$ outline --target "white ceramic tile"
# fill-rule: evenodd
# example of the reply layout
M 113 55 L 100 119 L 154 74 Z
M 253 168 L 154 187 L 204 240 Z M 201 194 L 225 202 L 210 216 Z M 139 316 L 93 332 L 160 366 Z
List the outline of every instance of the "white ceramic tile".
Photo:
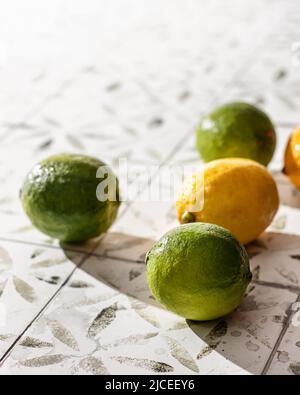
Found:
M 281 343 L 278 348 L 274 357 L 274 359 L 267 373 L 270 375 L 299 375 L 300 359 L 300 344 L 299 340 L 300 338 L 299 313 L 299 309 L 300 303 L 294 305 L 293 309 L 294 313 L 291 317 L 291 321 L 286 331 Z
M 11 374 L 50 374 L 106 374 L 140 374 L 163 373 L 188 374 L 231 374 L 260 373 L 267 362 L 283 326 L 284 317 L 289 307 L 296 299 L 297 295 L 286 290 L 275 289 L 257 285 L 250 288 L 248 295 L 242 303 L 238 311 L 223 320 L 207 323 L 186 322 L 182 319 L 161 309 L 151 297 L 145 281 L 144 265 L 126 261 L 92 257 L 75 274 L 67 286 L 39 319 L 33 325 L 20 341 L 4 364 Z
M 198 360 L 204 358 L 206 363 L 209 363 L 210 355 L 214 352 L 220 354 L 252 374 L 261 374 L 264 370 L 283 328 L 288 310 L 297 297 L 295 293 L 284 290 L 261 286 L 251 284 L 247 295 L 236 312 L 218 323 L 210 332 L 204 335 L 203 330 L 203 324 L 192 323 L 192 329 L 202 337 L 207 344 L 206 347 L 199 351 Z
M 0 346 L 2 354 L 6 352 L 10 346 L 15 340 L 37 316 L 43 308 L 54 295 L 67 278 L 82 260 L 84 255 L 69 251 L 65 253 L 61 250 L 16 243 L 0 241 L 0 300 L 1 306 L 5 311 L 5 318 L 0 327 L 1 339 Z
M 300 290 L 300 269 L 299 265 L 300 255 L 300 240 L 299 236 L 294 236 L 286 234 L 275 233 L 269 232 L 264 235 L 253 245 L 248 247 L 249 252 L 252 256 L 251 265 L 256 280 L 293 287 Z
M 95 251 L 84 268 L 91 276 L 79 270 L 47 310 L 23 337 L 0 371 L 11 373 L 134 374 L 154 372 L 216 374 L 236 374 L 261 373 L 281 332 L 286 309 L 295 300 L 299 277 L 297 262 L 299 251 L 299 193 L 280 172 L 283 166 L 283 150 L 290 132 L 298 122 L 299 94 L 298 90 L 299 68 L 293 62 L 292 44 L 298 41 L 299 7 L 297 0 L 275 2 L 230 0 L 226 5 L 220 0 L 207 2 L 171 0 L 165 2 L 132 0 L 102 2 L 91 0 L 88 8 L 82 6 L 82 0 L 74 0 L 71 7 L 58 0 L 43 2 L 29 0 L 25 5 L 13 0 L 3 7 L 0 17 L 0 69 L 1 73 L 0 156 L 0 239 L 11 257 L 18 277 L 27 283 L 13 281 L 14 272 L 7 268 L 1 275 L 0 288 L 8 277 L 2 298 L 11 306 L 15 320 L 0 336 L 0 350 L 4 353 L 55 292 L 74 267 L 73 257 L 66 263 L 43 268 L 32 268 L 31 254 L 45 254 L 44 261 L 59 262 L 63 255 L 57 242 L 49 239 L 32 228 L 22 211 L 18 195 L 24 176 L 37 161 L 53 153 L 68 151 L 85 153 L 106 160 L 116 171 L 119 157 L 131 158 L 129 185 L 142 185 L 133 191 L 145 198 L 147 179 L 141 165 L 182 164 L 200 164 L 194 145 L 193 129 L 201 114 L 215 105 L 232 99 L 247 100 L 260 104 L 275 120 L 278 132 L 278 148 L 270 168 L 275 173 L 283 204 L 268 233 L 250 248 L 256 281 L 274 286 L 255 285 L 236 314 L 226 320 L 227 332 L 216 324 L 187 326 L 184 321 L 154 306 L 145 282 L 143 258 L 155 239 L 177 224 L 172 200 L 158 203 L 142 200 L 123 206 L 119 220 L 98 246 L 98 241 L 82 246 L 69 246 L 68 256 L 75 249 L 85 252 Z M 299 359 L 297 355 L 297 331 L 289 328 L 268 371 L 282 374 L 299 372 Z M 32 300 L 35 291 L 39 300 L 29 303 L 20 293 Z M 29 243 L 23 244 L 4 242 L 4 238 Z M 154 191 L 159 188 L 152 176 Z M 142 299 L 145 303 L 132 299 L 129 295 Z
M 57 299 L 33 325 L 3 365 L 4 371 L 8 370 L 10 374 L 41 374 L 45 373 L 49 374 L 160 374 L 164 373 L 175 374 L 200 374 L 221 372 L 225 374 L 244 374 L 243 370 L 216 353 L 211 366 L 202 362 L 200 371 L 197 359 L 197 351 L 203 349 L 205 345 L 204 341 L 191 330 L 184 320 L 156 307 L 151 306 L 122 294 L 107 286 L 100 280 L 78 271 Z

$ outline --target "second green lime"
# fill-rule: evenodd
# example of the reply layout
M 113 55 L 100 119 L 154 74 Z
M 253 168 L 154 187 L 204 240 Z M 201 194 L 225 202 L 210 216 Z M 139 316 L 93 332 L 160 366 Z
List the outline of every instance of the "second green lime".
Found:
M 165 235 L 160 241 L 156 243 L 146 257 L 147 269 L 147 276 L 150 289 L 158 301 L 171 311 L 187 319 L 199 321 L 204 321 L 216 319 L 233 312 L 238 306 L 252 277 L 250 270 L 248 256 L 245 249 L 234 237 L 229 231 L 219 226 L 202 223 L 192 223 L 176 228 Z
M 197 129 L 197 148 L 204 162 L 209 162 L 217 159 L 235 157 L 251 159 L 256 161 L 266 166 L 271 162 L 276 146 L 276 134 L 274 126 L 271 120 L 263 111 L 252 105 L 240 102 L 234 102 L 219 107 L 209 114 L 203 117 Z
M 120 203 L 118 181 L 110 169 L 101 161 L 87 156 L 62 154 L 50 157 L 36 165 L 26 178 L 21 193 L 21 197 L 24 209 L 34 226 L 47 235 L 65 242 L 81 242 L 98 236 L 107 231 L 116 218 Z

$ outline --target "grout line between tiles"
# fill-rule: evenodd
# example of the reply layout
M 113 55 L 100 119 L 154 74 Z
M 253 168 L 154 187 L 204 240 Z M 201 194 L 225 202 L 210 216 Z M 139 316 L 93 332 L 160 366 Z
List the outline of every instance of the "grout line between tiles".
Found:
M 276 343 L 262 372 L 261 375 L 267 375 L 271 367 L 275 357 L 282 342 L 290 326 L 291 320 L 294 313 L 292 309 L 292 304 L 287 314 L 287 319 L 279 336 Z M 298 294 L 297 301 L 296 299 L 295 303 L 299 303 L 300 301 L 300 294 Z
M 0 236 L 0 241 L 11 243 L 41 247 L 48 249 L 53 249 L 61 251 L 65 251 L 72 252 L 84 255 L 89 255 L 101 258 L 102 259 L 109 259 L 131 263 L 135 263 L 140 264 L 144 263 L 144 261 L 137 259 L 122 258 L 115 256 L 104 254 L 96 253 L 94 252 L 98 247 L 101 242 L 98 243 L 92 251 L 87 251 L 75 249 L 59 247 L 60 246 L 53 246 L 45 244 L 18 240 L 14 239 L 10 239 L 2 238 Z
M 47 309 L 50 305 L 58 296 L 73 276 L 78 269 L 80 269 L 89 258 L 91 254 L 92 253 L 87 253 L 82 259 L 79 263 L 71 272 L 57 290 L 33 319 L 31 321 L 22 332 L 21 332 L 13 343 L 3 355 L 1 356 L 0 361 L 0 368 L 2 367 L 7 358 L 8 358 L 15 347 L 19 342 L 21 339 L 30 328 L 42 315 Z
M 80 73 L 75 73 L 74 76 L 74 80 L 70 80 L 70 79 L 64 81 L 59 85 L 55 91 L 45 97 L 36 107 L 36 108 L 30 111 L 24 116 L 22 121 L 19 123 L 23 123 L 25 124 L 29 122 L 30 122 L 31 118 L 35 117 L 37 115 L 42 111 L 54 100 L 61 94 L 66 92 L 73 84 L 73 83 L 77 81 L 76 78 L 76 74 L 78 75 L 78 79 L 80 79 Z
M 73 249 L 68 247 L 65 248 L 57 246 L 53 246 L 45 244 L 26 241 L 22 241 L 17 239 L 11 239 L 0 237 L 0 241 L 4 241 L 4 242 L 20 244 L 41 247 L 49 249 L 54 249 L 62 251 L 67 251 L 76 253 L 81 254 L 85 256 L 92 257 L 97 257 L 101 259 L 110 259 L 112 260 L 135 264 L 144 264 L 144 261 L 141 259 L 137 259 L 123 258 L 105 253 L 102 254 L 95 252 L 98 247 L 101 243 L 101 241 L 90 251 L 86 251 L 77 249 Z M 289 290 L 290 292 L 300 293 L 300 286 L 287 285 L 273 282 L 258 280 L 253 280 L 251 284 L 255 284 L 272 288 Z
M 15 347 L 19 342 L 24 335 L 30 328 L 35 322 L 35 321 L 39 319 L 43 313 L 48 307 L 51 303 L 58 295 L 65 285 L 66 285 L 77 269 L 77 267 L 72 270 L 72 271 L 58 289 L 47 302 L 44 306 L 25 328 L 18 336 L 11 346 L 8 349 L 2 356 L 0 359 L 0 368 L 2 367 L 4 362 L 8 358 Z
M 65 249 L 66 251 L 70 251 L 80 253 L 84 256 L 83 257 L 79 264 L 75 267 L 65 280 L 59 287 L 57 290 L 38 313 L 31 321 L 16 339 L 13 343 L 3 355 L 0 359 L 0 369 L 6 360 L 10 355 L 13 350 L 17 345 L 20 340 L 30 328 L 42 315 L 50 305 L 57 297 L 61 292 L 77 270 L 81 268 L 87 260 L 91 257 L 93 253 L 99 245 L 98 243 L 90 252 L 81 252 L 77 250 Z M 62 247 L 45 245 L 19 241 L 18 243 L 23 244 L 41 246 L 48 248 L 56 249 L 60 250 L 64 250 Z M 17 242 L 13 240 L 7 239 L 4 241 L 11 242 Z M 118 220 L 124 215 L 123 211 L 118 219 Z M 0 237 L 0 241 L 1 240 L 5 239 Z

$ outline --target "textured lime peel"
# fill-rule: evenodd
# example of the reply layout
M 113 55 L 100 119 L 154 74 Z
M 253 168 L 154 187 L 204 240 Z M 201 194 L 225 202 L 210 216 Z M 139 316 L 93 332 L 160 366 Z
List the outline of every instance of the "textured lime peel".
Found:
M 248 256 L 245 249 L 234 237 L 230 232 L 218 226 L 201 223 L 195 223 L 181 226 L 167 233 L 160 241 L 156 243 L 146 257 L 147 269 L 147 275 L 149 286 L 155 298 L 169 310 L 187 319 L 201 321 L 213 320 L 233 312 L 238 306 L 252 278 L 250 270 Z
M 97 188 L 103 179 L 96 179 L 97 172 L 100 167 L 107 166 L 102 162 L 96 159 L 80 155 L 63 155 L 53 156 L 35 166 L 25 180 L 21 193 L 21 199 L 26 213 L 34 226 L 47 235 L 65 242 L 81 242 L 98 236 L 106 232 L 116 219 L 120 203 L 118 181 L 114 178 L 116 201 L 99 201 L 96 195 Z
M 236 157 L 252 159 L 266 166 L 271 162 L 276 146 L 276 133 L 273 124 L 267 115 L 257 108 L 246 103 L 231 103 L 218 108 L 211 113 L 203 117 L 197 129 L 197 148 L 203 160 L 207 162 L 223 158 Z

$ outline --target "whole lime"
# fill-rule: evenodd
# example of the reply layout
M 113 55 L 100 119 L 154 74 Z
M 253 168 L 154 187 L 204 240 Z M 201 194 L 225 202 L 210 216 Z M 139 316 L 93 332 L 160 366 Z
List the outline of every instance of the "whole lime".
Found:
M 267 166 L 272 159 L 276 146 L 276 134 L 275 129 L 270 119 L 264 112 L 252 105 L 246 103 L 237 102 L 227 104 L 217 108 L 211 113 L 203 117 L 196 131 L 197 137 L 197 148 L 204 162 L 208 162 L 217 159 L 232 157 L 237 157 L 251 159 Z
M 67 242 L 81 242 L 98 236 L 107 231 L 116 218 L 120 203 L 118 181 L 110 169 L 101 161 L 87 156 L 63 154 L 50 157 L 36 165 L 28 175 L 21 190 L 21 198 L 24 209 L 33 225 L 48 236 Z M 102 184 L 102 196 L 97 195 L 98 190 Z
M 158 242 L 154 246 L 146 257 L 148 284 L 155 298 L 169 310 L 187 319 L 199 321 L 204 321 L 216 319 L 233 312 L 239 305 L 248 285 L 252 278 L 249 266 L 249 260 L 245 249 L 233 236 L 230 232 L 218 226 L 202 223 L 195 223 L 181 226 L 169 232 Z

